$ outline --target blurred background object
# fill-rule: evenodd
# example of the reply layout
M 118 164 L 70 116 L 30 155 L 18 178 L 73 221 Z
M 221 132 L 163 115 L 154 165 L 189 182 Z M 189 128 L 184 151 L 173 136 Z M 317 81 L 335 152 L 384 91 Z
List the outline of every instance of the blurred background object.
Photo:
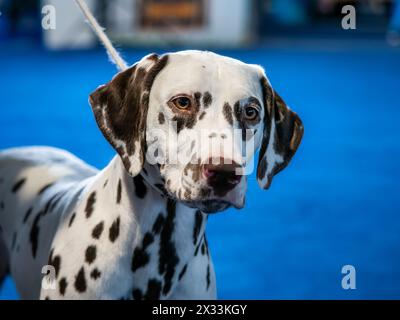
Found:
M 398 193 L 400 186 L 400 133 L 398 129 L 400 114 L 400 0 L 170 0 L 85 0 L 129 63 L 133 63 L 152 51 L 160 53 L 185 49 L 204 49 L 263 66 L 274 88 L 303 120 L 306 132 L 298 152 L 288 168 L 277 176 L 268 192 L 259 189 L 254 174 L 250 176 L 246 207 L 240 211 L 232 210 L 209 218 L 207 233 L 217 275 L 218 295 L 223 299 L 400 299 L 400 204 Z M 87 102 L 89 93 L 112 78 L 116 71 L 72 0 L 0 0 L 0 149 L 26 145 L 48 145 L 66 149 L 98 168 L 104 167 L 115 153 L 99 132 Z M 342 266 L 352 264 L 357 272 L 357 289 L 345 291 L 341 286 Z M 344 5 L 353 5 L 356 13 L 356 29 L 343 30 L 342 24 Z M 9 277 L 0 292 L 0 298 L 13 299 L 18 297 L 12 281 Z M 42 29 L 42 22 L 52 11 L 42 9 L 49 5 L 55 7 L 55 29 Z
M 43 19 L 54 19 L 54 29 L 52 28 L 47 30 L 43 28 L 42 36 L 42 40 L 45 46 L 50 49 L 79 49 L 92 48 L 97 44 L 97 40 L 93 32 L 88 26 L 83 18 L 82 14 L 78 8 L 74 1 L 46 0 L 41 0 L 42 16 L 39 25 L 43 24 Z M 86 0 L 88 7 L 92 10 L 101 13 L 104 8 L 100 5 L 105 1 Z M 104 14 L 99 16 L 102 18 Z M 44 16 L 48 14 L 48 18 Z M 53 11 L 50 9 L 54 7 Z
M 87 3 L 111 37 L 121 45 L 144 46 L 154 45 L 159 47 L 175 45 L 191 46 L 195 45 L 219 47 L 238 47 L 276 38 L 297 36 L 346 38 L 379 36 L 388 33 L 391 44 L 396 44 L 395 39 L 400 27 L 399 0 L 354 0 L 350 1 L 334 0 L 125 0 L 106 1 L 102 0 L 87 0 Z M 0 33 L 1 38 L 13 36 L 38 37 L 42 32 L 42 39 L 45 46 L 52 49 L 92 48 L 97 42 L 85 23 L 74 1 L 46 0 L 39 1 L 31 0 L 0 0 L 0 6 L 2 14 Z M 347 4 L 353 5 L 357 13 L 357 29 L 350 32 L 341 28 L 340 22 L 343 16 L 340 9 Z M 46 5 L 55 6 L 57 29 L 45 32 L 40 28 L 43 17 L 41 10 Z
M 389 29 L 387 37 L 389 44 L 393 45 L 394 46 L 399 46 L 400 44 L 400 2 L 399 0 L 395 0 L 393 5 L 394 7 L 392 11 L 393 11 L 391 15 L 391 22 L 389 26 Z

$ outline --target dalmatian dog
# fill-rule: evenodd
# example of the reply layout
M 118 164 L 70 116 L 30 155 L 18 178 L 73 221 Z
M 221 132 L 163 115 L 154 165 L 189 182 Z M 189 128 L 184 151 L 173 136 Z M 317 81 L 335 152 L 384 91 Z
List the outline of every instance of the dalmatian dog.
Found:
M 214 269 L 205 233 L 207 215 L 233 207 L 240 209 L 244 206 L 247 181 L 246 170 L 250 167 L 255 151 L 260 149 L 256 169 L 258 184 L 265 189 L 269 187 L 273 176 L 286 167 L 299 146 L 303 133 L 302 122 L 273 89 L 262 68 L 210 52 L 196 51 L 182 51 L 162 55 L 150 54 L 132 66 L 116 74 L 113 79 L 93 92 L 89 100 L 97 123 L 102 133 L 117 153 L 107 167 L 99 171 L 65 151 L 47 147 L 28 147 L 8 149 L 0 152 L 0 279 L 11 273 L 21 298 L 32 299 L 213 299 L 217 297 Z

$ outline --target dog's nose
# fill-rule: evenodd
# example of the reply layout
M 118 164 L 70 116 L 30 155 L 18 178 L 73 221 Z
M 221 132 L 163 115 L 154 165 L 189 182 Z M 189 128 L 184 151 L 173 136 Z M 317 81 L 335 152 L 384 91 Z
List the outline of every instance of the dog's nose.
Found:
M 210 186 L 216 191 L 220 191 L 221 193 L 225 193 L 230 190 L 234 188 L 241 180 L 242 176 L 237 174 L 237 169 L 241 168 L 237 163 L 231 160 L 227 160 L 223 158 L 216 159 L 213 162 L 211 158 L 208 164 L 204 164 L 202 167 L 202 173 L 208 184 Z

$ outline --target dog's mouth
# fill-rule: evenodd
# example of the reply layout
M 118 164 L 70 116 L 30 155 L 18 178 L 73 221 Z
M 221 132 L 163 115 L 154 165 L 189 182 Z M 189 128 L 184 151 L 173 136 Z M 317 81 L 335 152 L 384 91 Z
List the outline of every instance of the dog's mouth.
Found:
M 171 190 L 168 183 L 165 185 L 164 194 L 182 203 L 191 208 L 199 209 L 201 211 L 208 214 L 217 213 L 225 210 L 231 207 L 238 209 L 242 209 L 244 206 L 244 193 L 242 189 L 234 189 L 220 197 L 213 189 L 208 186 L 201 186 L 200 189 L 196 189 L 192 184 L 184 179 L 182 179 L 183 188 L 175 190 Z
M 185 204 L 190 207 L 198 209 L 204 213 L 211 214 L 220 212 L 225 210 L 232 206 L 236 208 L 236 209 L 240 209 L 244 207 L 243 206 L 239 206 L 235 204 L 225 200 L 217 199 L 209 199 L 205 200 L 189 201 L 184 201 Z

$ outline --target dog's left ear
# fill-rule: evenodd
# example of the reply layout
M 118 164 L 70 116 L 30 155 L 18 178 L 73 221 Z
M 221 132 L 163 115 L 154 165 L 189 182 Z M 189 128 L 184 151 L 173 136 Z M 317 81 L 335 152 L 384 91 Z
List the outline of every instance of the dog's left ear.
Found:
M 264 119 L 264 132 L 262 144 L 260 149 L 257 172 L 257 179 L 261 188 L 268 189 L 274 176 L 286 167 L 295 153 L 302 139 L 304 128 L 301 120 L 295 112 L 291 111 L 283 100 L 271 86 L 264 75 L 261 80 L 261 85 L 263 90 L 265 114 Z
M 167 63 L 168 59 L 168 55 L 159 56 L 154 53 L 145 57 L 140 61 L 129 68 L 120 72 L 108 83 L 100 87 L 90 95 L 89 101 L 91 105 L 98 125 L 105 137 L 118 153 L 121 158 L 126 169 L 130 175 L 134 176 L 138 174 L 143 166 L 146 147 L 146 122 L 150 92 L 154 79 Z

